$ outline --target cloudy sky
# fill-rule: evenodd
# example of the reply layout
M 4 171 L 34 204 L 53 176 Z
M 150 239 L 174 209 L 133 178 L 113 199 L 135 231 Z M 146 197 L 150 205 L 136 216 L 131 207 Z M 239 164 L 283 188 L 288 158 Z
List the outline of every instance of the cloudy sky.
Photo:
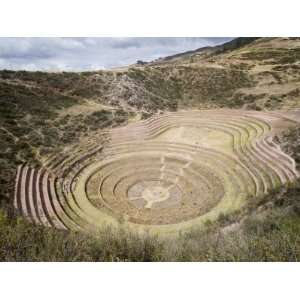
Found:
M 205 46 L 211 46 L 225 42 L 232 38 L 164 38 L 159 38 L 0 38 L 0 69 L 27 70 L 38 70 L 57 71 L 61 70 L 72 71 L 78 71 L 104 69 L 132 64 L 139 60 L 150 61 L 162 57 L 189 50 L 196 49 Z

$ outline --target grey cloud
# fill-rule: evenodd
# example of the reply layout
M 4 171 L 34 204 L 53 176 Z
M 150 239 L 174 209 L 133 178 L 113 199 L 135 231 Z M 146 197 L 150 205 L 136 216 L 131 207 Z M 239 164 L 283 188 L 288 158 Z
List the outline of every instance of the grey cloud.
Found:
M 138 60 L 144 60 L 148 61 L 156 58 L 206 46 L 212 46 L 230 40 L 230 38 L 201 38 L 197 37 L 191 38 L 177 37 L 158 37 L 144 38 L 139 38 L 0 38 L 0 69 L 51 70 L 72 70 L 76 71 L 101 69 L 121 66 L 134 63 Z

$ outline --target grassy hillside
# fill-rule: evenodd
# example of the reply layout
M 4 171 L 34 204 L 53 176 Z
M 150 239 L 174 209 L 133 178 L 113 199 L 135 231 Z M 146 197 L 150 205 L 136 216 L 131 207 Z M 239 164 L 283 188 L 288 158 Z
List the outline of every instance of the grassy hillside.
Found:
M 294 38 L 237 39 L 217 48 L 203 49 L 141 66 L 135 65 L 122 70 L 76 73 L 57 73 L 0 71 L 0 169 L 0 260 L 142 260 L 299 260 L 299 207 L 300 183 L 296 182 L 294 186 L 288 186 L 263 199 L 254 199 L 251 206 L 232 216 L 224 216 L 215 224 L 209 224 L 201 230 L 197 229 L 182 236 L 177 240 L 162 240 L 148 236 L 140 237 L 123 229 L 115 233 L 109 229 L 105 230 L 96 237 L 90 237 L 82 234 L 68 233 L 32 225 L 20 217 L 16 218 L 12 206 L 14 179 L 17 164 L 26 163 L 41 165 L 47 156 L 62 151 L 84 139 L 102 135 L 105 143 L 104 130 L 163 111 L 193 108 L 244 108 L 260 110 L 287 110 L 300 107 L 300 39 Z M 299 128 L 278 137 L 285 150 L 299 162 Z
M 2 170 L 0 180 L 0 204 L 5 206 L 11 203 L 15 172 L 17 165 L 25 162 L 39 165 L 43 157 L 50 154 L 59 152 L 66 146 L 75 144 L 83 137 L 100 132 L 104 128 L 121 124 L 127 121 L 129 117 L 127 112 L 117 108 L 114 110 L 97 107 L 84 114 L 72 110 L 68 113 L 70 108 L 79 110 L 85 99 L 62 93 L 62 88 L 68 85 L 68 81 L 77 76 L 77 74 L 69 74 L 65 75 L 59 74 L 17 72 L 1 71 L 0 76 L 0 132 L 1 138 L 0 153 L 0 166 Z
M 300 77 L 300 40 L 296 38 L 239 38 L 220 46 L 193 51 L 188 55 L 180 54 L 174 59 L 161 60 L 143 65 L 134 65 L 121 70 L 77 73 L 65 73 L 19 72 L 1 71 L 0 76 L 0 82 L 15 86 L 21 86 L 29 89 L 42 89 L 43 91 L 70 98 L 74 101 L 87 100 L 100 104 L 122 109 L 138 114 L 156 112 L 162 110 L 175 110 L 179 107 L 240 107 L 247 106 L 259 109 L 287 109 L 299 106 L 299 93 L 298 89 Z

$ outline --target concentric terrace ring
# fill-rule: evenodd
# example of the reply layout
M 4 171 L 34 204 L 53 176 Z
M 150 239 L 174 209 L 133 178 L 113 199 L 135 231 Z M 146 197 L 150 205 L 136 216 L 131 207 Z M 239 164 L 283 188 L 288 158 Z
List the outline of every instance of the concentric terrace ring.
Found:
M 260 112 L 229 110 L 210 110 L 169 113 L 158 116 L 120 128 L 114 129 L 109 132 L 111 138 L 109 144 L 104 146 L 92 140 L 85 144 L 75 146 L 64 154 L 55 155 L 46 159 L 43 168 L 38 169 L 23 165 L 18 168 L 16 177 L 14 206 L 26 217 L 34 223 L 74 230 L 97 230 L 105 225 L 116 226 L 123 223 L 137 230 L 145 230 L 158 233 L 178 232 L 202 224 L 208 220 L 213 221 L 221 214 L 226 214 L 240 208 L 253 196 L 260 196 L 281 185 L 294 180 L 299 176 L 293 159 L 283 152 L 273 140 L 275 129 L 279 126 L 293 126 L 292 122 L 274 114 Z

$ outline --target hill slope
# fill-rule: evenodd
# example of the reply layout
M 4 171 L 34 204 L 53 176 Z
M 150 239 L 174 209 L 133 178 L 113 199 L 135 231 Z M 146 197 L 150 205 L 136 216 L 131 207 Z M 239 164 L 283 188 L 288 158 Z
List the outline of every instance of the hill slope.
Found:
M 183 109 L 224 108 L 236 108 L 260 110 L 275 110 L 285 114 L 287 110 L 299 108 L 300 100 L 300 38 L 241 38 L 217 47 L 201 49 L 163 59 L 144 65 L 135 65 L 118 70 L 77 73 L 57 73 L 0 71 L 0 125 L 1 147 L 0 166 L 2 171 L 0 178 L 0 203 L 9 213 L 11 208 L 15 174 L 18 164 L 27 163 L 40 166 L 46 158 L 53 154 L 65 153 L 74 146 L 85 142 L 91 137 L 97 137 L 99 142 L 106 143 L 106 129 L 140 119 L 146 118 L 153 114 L 165 111 L 175 111 Z M 293 202 L 284 206 L 284 210 L 276 206 L 276 213 L 283 217 L 293 218 L 289 228 L 296 228 L 298 213 L 298 205 L 293 197 Z M 297 158 L 298 135 L 297 128 L 286 137 L 281 135 L 279 139 L 293 157 Z M 8 221 L 1 217 L 13 235 L 16 224 L 13 218 Z M 243 225 L 238 216 L 233 218 L 229 223 Z M 298 188 L 294 188 L 291 193 L 288 187 L 284 194 L 298 193 Z M 289 114 L 298 119 L 297 110 Z M 262 210 L 267 212 L 264 216 L 268 215 L 269 208 L 264 206 Z M 265 202 L 272 203 L 269 197 Z M 291 229 L 291 237 L 295 232 Z M 287 253 L 286 260 L 290 258 Z

